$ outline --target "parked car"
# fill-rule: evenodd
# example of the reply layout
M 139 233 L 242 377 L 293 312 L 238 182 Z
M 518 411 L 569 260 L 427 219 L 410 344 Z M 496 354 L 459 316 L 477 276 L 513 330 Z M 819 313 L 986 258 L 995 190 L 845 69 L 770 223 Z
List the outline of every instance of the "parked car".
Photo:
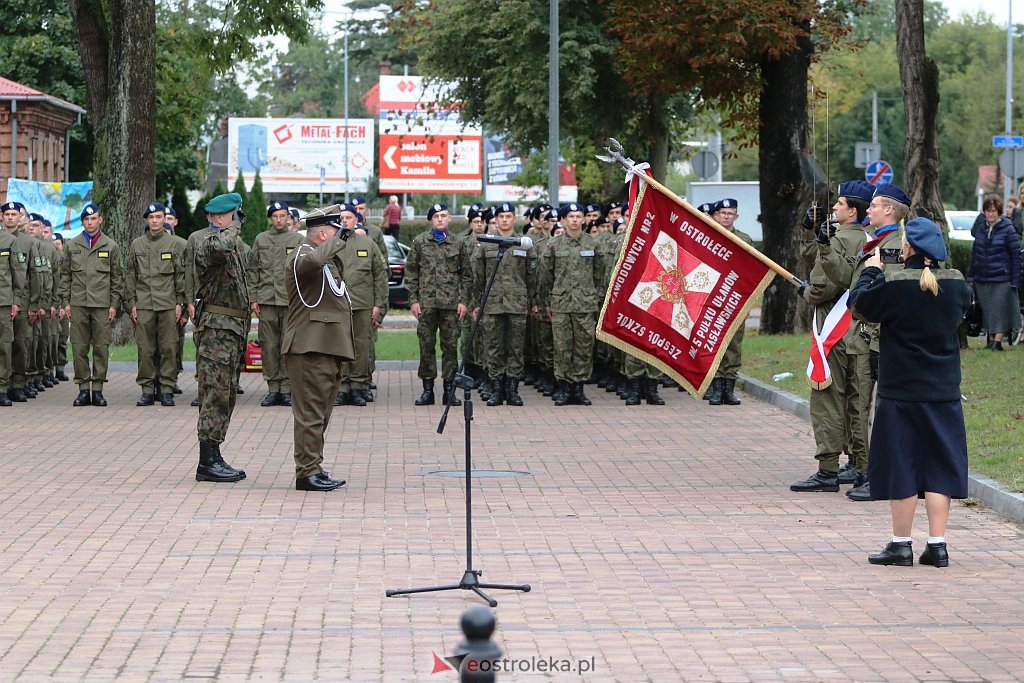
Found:
M 973 241 L 974 239 L 971 230 L 979 214 L 977 211 L 945 211 L 950 240 Z
M 405 265 L 409 248 L 401 243 L 393 235 L 383 235 L 387 251 L 389 270 L 389 305 L 406 307 L 410 305 L 409 292 L 405 284 Z

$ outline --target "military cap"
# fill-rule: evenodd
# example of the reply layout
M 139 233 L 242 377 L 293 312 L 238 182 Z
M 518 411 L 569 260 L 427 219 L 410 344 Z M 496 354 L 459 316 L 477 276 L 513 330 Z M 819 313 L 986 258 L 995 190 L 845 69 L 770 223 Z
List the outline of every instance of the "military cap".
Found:
M 875 191 L 875 187 L 866 181 L 860 180 L 855 180 L 839 184 L 838 196 L 858 199 L 869 203 Z
M 515 214 L 515 211 L 513 205 L 507 202 L 503 202 L 495 207 L 495 215 L 498 215 L 502 213 L 511 213 Z
M 551 206 L 547 203 L 534 206 L 531 210 L 530 217 L 535 219 L 543 217 L 547 212 L 551 210 Z
M 221 214 L 230 213 L 240 208 L 242 204 L 242 199 L 239 193 L 229 193 L 215 196 L 206 204 L 205 208 L 206 214 Z
M 896 185 L 891 183 L 884 183 L 877 186 L 874 191 L 873 197 L 883 197 L 888 198 L 909 208 L 911 204 L 910 198 L 906 195 L 904 191 Z
M 547 221 L 556 222 L 558 221 L 558 212 L 553 209 L 548 209 L 546 213 L 542 215 L 542 219 Z
M 0 205 L 0 212 L 13 211 L 20 211 L 20 209 L 17 202 L 10 201 Z
M 467 220 L 470 221 L 482 217 L 483 210 L 481 205 L 475 205 L 470 206 L 467 212 Z
M 47 219 L 43 218 L 42 222 L 44 226 L 52 228 L 53 227 L 52 222 Z
M 355 204 L 349 203 L 345 203 L 340 205 L 339 206 L 339 213 L 343 213 L 345 212 L 352 213 L 358 219 L 360 215 L 357 208 Z
M 55 241 L 59 241 L 63 242 L 64 240 L 62 233 L 58 232 L 54 232 L 52 238 Z
M 84 219 L 85 217 L 95 215 L 100 213 L 100 207 L 94 203 L 90 203 L 82 209 L 80 216 L 81 219 Z
M 492 207 L 486 207 L 481 213 L 481 218 L 486 222 L 487 222 L 495 218 L 494 211 Z
M 716 211 L 727 208 L 731 208 L 738 209 L 738 201 L 733 198 L 725 198 L 716 203 Z
M 603 206 L 599 203 L 592 203 L 586 205 L 586 213 L 596 212 L 603 213 Z
M 612 223 L 612 232 L 617 234 L 620 229 L 626 224 L 626 220 L 618 216 Z
M 339 227 L 338 222 L 343 209 L 342 205 L 337 204 L 326 207 L 317 208 L 308 212 L 302 219 L 306 224 L 308 228 L 323 226 L 334 227 Z
M 608 207 L 607 211 L 609 212 L 615 209 L 620 209 L 624 206 L 623 202 L 619 201 L 612 201 L 608 203 Z
M 713 203 L 704 203 L 697 206 L 698 210 L 707 215 L 713 213 Z
M 35 222 L 39 222 L 41 223 L 45 221 L 45 217 L 40 214 L 36 213 L 29 213 L 28 216 L 29 220 Z
M 449 210 L 447 205 L 443 203 L 436 203 L 429 208 L 427 212 L 427 219 L 431 220 L 434 215 L 439 212 Z
M 275 200 L 268 205 L 267 214 L 268 218 L 277 211 L 281 210 L 288 211 L 290 207 L 284 202 Z
M 357 195 L 353 200 L 353 204 L 358 205 L 367 203 L 367 201 L 366 197 L 361 195 Z
M 597 218 L 590 221 L 589 224 L 590 227 L 597 227 L 609 223 L 608 217 L 602 215 Z
M 298 209 L 294 208 L 289 208 L 289 212 L 292 218 L 298 220 L 300 219 L 300 214 Z
M 936 261 L 944 261 L 947 257 L 947 251 L 940 228 L 932 221 L 926 218 L 918 217 L 907 222 L 905 228 L 907 242 L 917 251 Z
M 574 212 L 578 212 L 583 213 L 584 211 L 583 207 L 576 203 L 567 203 L 569 204 L 562 205 L 559 210 L 559 217 L 562 218 L 566 217 L 570 213 Z
M 177 218 L 177 214 L 176 210 L 172 207 L 168 206 L 165 212 L 167 216 L 172 216 L 176 218 Z
M 166 207 L 162 204 L 158 202 L 154 202 L 147 205 L 147 206 L 143 212 L 143 218 L 147 218 L 149 216 L 154 213 L 162 212 L 166 214 Z

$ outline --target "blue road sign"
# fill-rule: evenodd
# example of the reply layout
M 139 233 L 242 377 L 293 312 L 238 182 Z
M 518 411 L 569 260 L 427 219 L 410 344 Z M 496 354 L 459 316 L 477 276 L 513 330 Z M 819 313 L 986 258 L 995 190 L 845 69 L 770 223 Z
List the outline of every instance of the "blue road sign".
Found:
M 877 160 L 868 165 L 866 169 L 865 176 L 866 180 L 873 185 L 877 185 L 883 183 L 888 183 L 892 181 L 894 176 L 893 170 L 888 162 L 881 160 Z
M 1019 148 L 1024 147 L 1024 136 L 1010 135 L 994 135 L 992 146 L 996 148 Z

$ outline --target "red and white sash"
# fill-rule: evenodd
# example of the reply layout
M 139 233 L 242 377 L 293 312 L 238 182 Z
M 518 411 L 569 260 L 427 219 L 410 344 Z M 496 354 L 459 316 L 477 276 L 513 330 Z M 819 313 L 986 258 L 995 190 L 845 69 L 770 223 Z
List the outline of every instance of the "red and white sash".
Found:
M 852 317 L 847 304 L 850 293 L 848 289 L 835 304 L 825 319 L 820 332 L 818 332 L 817 307 L 815 307 L 812 329 L 812 342 L 810 350 L 810 356 L 806 372 L 809 383 L 814 390 L 825 390 L 832 382 L 831 372 L 826 359 L 832 348 L 845 334 L 851 325 Z

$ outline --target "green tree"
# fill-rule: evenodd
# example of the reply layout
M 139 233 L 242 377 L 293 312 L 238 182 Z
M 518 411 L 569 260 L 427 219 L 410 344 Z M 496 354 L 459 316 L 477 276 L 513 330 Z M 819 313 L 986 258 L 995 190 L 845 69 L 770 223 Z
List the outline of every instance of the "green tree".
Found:
M 263 189 L 259 171 L 257 170 L 254 178 L 252 187 L 245 196 L 243 209 L 246 215 L 246 220 L 243 226 L 242 235 L 244 241 L 251 245 L 257 235 L 265 230 L 268 226 L 266 213 L 268 205 Z
M 175 231 L 175 235 L 185 238 L 197 229 L 196 220 L 193 211 L 188 202 L 186 194 L 183 188 L 176 188 L 172 196 L 172 205 L 177 213 L 178 225 Z

